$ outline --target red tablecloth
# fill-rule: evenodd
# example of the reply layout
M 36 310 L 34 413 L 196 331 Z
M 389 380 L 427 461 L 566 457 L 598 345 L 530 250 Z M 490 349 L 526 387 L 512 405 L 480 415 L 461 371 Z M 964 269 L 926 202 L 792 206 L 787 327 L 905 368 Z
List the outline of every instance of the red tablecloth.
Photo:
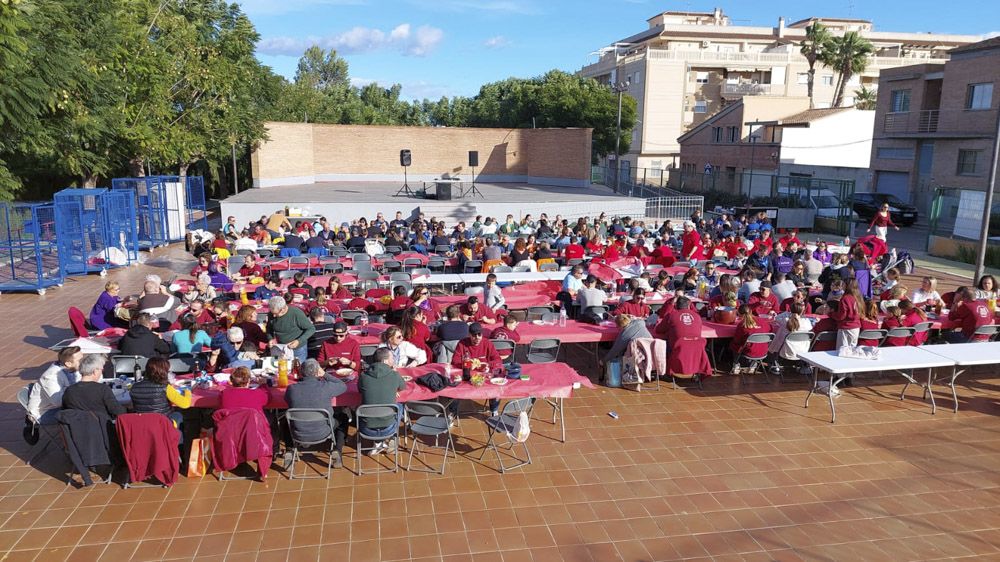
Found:
M 527 397 L 568 398 L 572 395 L 573 385 L 577 383 L 588 388 L 594 388 L 594 384 L 564 363 L 540 364 L 522 364 L 522 372 L 529 376 L 530 380 L 509 380 L 505 386 L 492 385 L 488 382 L 479 388 L 467 382 L 435 393 L 413 381 L 407 383 L 407 388 L 399 395 L 399 402 L 422 400 L 431 400 L 439 396 L 464 399 L 505 399 Z M 214 386 L 208 389 L 197 389 L 193 391 L 192 407 L 205 408 L 218 408 L 221 403 L 221 393 L 225 386 Z M 361 399 L 356 380 L 347 384 L 347 392 L 333 399 L 332 404 L 336 406 L 359 406 Z M 400 373 L 415 378 L 432 371 L 444 374 L 445 366 L 441 364 L 430 364 L 419 367 L 398 369 Z M 283 409 L 288 407 L 284 397 L 285 388 L 269 388 L 270 398 L 266 408 Z
M 504 292 L 507 308 L 511 310 L 523 310 L 533 306 L 543 306 L 552 304 L 553 298 L 545 294 L 535 294 L 519 292 L 508 292 L 505 288 Z M 467 294 L 458 295 L 430 297 L 429 300 L 434 310 L 438 316 L 443 316 L 444 310 L 449 306 L 453 304 L 464 304 L 468 298 Z
M 579 322 L 574 320 L 567 320 L 566 327 L 560 327 L 558 323 L 551 325 L 538 325 L 533 322 L 522 322 L 517 326 L 517 331 L 520 336 L 520 344 L 527 344 L 536 339 L 549 338 L 559 339 L 561 343 L 589 343 L 603 341 L 614 341 L 618 333 L 618 328 L 612 323 L 606 323 L 602 325 L 597 325 Z M 487 332 L 491 334 L 493 328 L 488 327 Z

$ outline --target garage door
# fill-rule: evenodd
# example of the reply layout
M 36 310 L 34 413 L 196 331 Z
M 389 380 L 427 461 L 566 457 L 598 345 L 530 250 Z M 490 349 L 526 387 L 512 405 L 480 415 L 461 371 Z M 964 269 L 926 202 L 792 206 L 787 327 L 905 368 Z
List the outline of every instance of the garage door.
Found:
M 877 175 L 876 192 L 891 194 L 906 202 L 911 202 L 909 187 L 909 174 L 904 172 L 886 172 L 880 171 Z

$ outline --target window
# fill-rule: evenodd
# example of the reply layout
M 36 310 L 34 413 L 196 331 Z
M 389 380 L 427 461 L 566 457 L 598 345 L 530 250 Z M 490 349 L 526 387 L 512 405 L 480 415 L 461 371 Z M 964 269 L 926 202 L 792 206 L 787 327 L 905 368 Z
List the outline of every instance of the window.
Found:
M 822 85 L 827 86 L 832 86 L 833 84 L 833 75 L 824 75 L 821 77 L 822 81 Z
M 727 143 L 736 143 L 738 140 L 738 132 L 739 128 L 735 126 L 727 127 Z
M 703 100 L 696 100 L 694 108 L 694 113 L 707 113 L 707 101 Z
M 722 127 L 712 127 L 712 143 L 722 143 L 723 134 Z
M 958 175 L 978 175 L 977 164 L 983 150 L 959 150 L 957 172 Z
M 701 84 L 707 84 L 709 80 L 709 72 L 704 72 L 698 71 L 700 72 L 696 72 L 696 77 L 695 82 Z
M 727 166 L 726 169 L 726 175 L 727 179 L 731 181 L 735 179 L 736 173 L 736 167 Z
M 908 112 L 910 105 L 910 97 L 911 91 L 908 89 L 904 90 L 893 90 L 891 93 L 891 112 Z
M 808 73 L 798 73 L 797 76 L 797 83 L 800 84 L 808 84 Z
M 976 110 L 983 110 L 990 109 L 992 99 L 993 83 L 981 83 L 979 84 L 970 84 L 968 88 L 966 106 L 967 109 Z
M 877 158 L 881 159 L 902 160 L 912 160 L 914 157 L 914 152 L 912 148 L 894 147 L 881 147 L 877 149 Z

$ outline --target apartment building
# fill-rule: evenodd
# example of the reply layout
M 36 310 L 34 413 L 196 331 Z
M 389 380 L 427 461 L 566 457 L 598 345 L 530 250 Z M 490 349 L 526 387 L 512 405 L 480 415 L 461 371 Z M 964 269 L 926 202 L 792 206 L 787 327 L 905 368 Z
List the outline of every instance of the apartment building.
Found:
M 949 61 L 943 65 L 920 64 L 886 70 L 880 75 L 871 163 L 874 176 L 874 191 L 893 194 L 916 205 L 923 211 L 928 208 L 936 187 L 952 187 L 984 190 L 988 185 L 1000 103 L 1000 38 L 993 38 L 951 50 Z
M 803 97 L 807 95 L 807 62 L 799 51 L 809 25 L 819 21 L 835 35 L 854 31 L 871 41 L 876 49 L 865 71 L 850 81 L 845 89 L 848 105 L 853 103 L 852 92 L 862 86 L 876 86 L 880 72 L 886 69 L 921 63 L 940 68 L 947 59 L 949 50 L 978 41 L 978 36 L 876 31 L 872 22 L 854 19 L 808 18 L 786 25 L 784 18 L 778 18 L 774 27 L 736 25 L 720 8 L 710 12 L 663 12 L 648 19 L 648 29 L 597 51 L 598 61 L 579 70 L 578 74 L 608 83 L 629 82 L 628 94 L 637 99 L 639 122 L 634 129 L 630 152 L 622 156 L 622 165 L 661 171 L 679 166 L 679 137 L 727 106 L 747 97 Z M 832 69 L 819 65 L 815 76 L 815 99 L 819 108 L 828 107 L 833 99 L 836 76 Z

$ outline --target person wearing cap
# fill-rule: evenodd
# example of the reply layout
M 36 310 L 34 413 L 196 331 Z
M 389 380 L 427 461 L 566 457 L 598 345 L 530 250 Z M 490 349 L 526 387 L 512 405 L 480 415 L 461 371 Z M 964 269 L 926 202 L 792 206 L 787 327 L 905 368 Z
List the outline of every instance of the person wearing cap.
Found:
M 484 336 L 483 327 L 479 322 L 474 322 L 469 325 L 469 336 L 459 342 L 453 355 L 451 363 L 454 368 L 462 369 L 466 360 L 476 359 L 489 366 L 488 377 L 502 368 L 503 360 L 491 341 Z M 491 398 L 490 403 L 491 412 L 496 415 L 499 405 L 499 400 Z M 456 414 L 458 410 L 458 401 L 452 401 L 451 405 L 452 415 Z
M 343 382 L 324 372 L 320 362 L 309 358 L 301 366 L 302 380 L 286 388 L 285 399 L 290 408 L 301 408 L 320 409 L 328 411 L 333 416 L 333 436 L 336 452 L 332 461 L 335 468 L 343 467 L 342 452 L 349 420 L 346 414 L 339 408 L 334 408 L 331 404 L 332 399 L 343 394 L 348 389 Z M 302 442 L 315 442 L 327 436 L 330 427 L 326 419 L 299 421 L 289 428 L 295 440 Z M 290 450 L 285 455 L 285 464 L 290 467 Z
M 496 323 L 496 319 L 493 313 L 489 308 L 480 305 L 479 298 L 474 295 L 468 297 L 466 304 L 461 307 L 460 311 L 463 319 L 467 322 L 478 322 L 491 325 Z
M 319 362 L 326 367 L 335 369 L 339 372 L 349 372 L 358 373 L 362 365 L 359 342 L 349 334 L 347 324 L 341 321 L 334 324 L 331 337 L 322 343 L 318 357 Z

